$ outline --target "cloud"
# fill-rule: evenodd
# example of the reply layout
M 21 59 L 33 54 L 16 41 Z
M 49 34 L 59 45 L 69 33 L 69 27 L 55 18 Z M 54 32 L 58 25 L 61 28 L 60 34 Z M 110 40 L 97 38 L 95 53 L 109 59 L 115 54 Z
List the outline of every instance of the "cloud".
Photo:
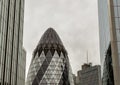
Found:
M 27 67 L 26 74 L 27 74 L 31 59 L 32 55 L 32 53 L 41 37 L 44 32 L 48 27 L 52 27 L 56 30 L 64 44 L 69 54 L 69 56 L 72 68 L 73 68 L 73 73 L 77 74 L 75 73 L 79 70 L 80 70 L 82 64 L 86 62 L 86 52 L 88 49 L 89 53 L 89 61 L 92 62 L 94 63 L 92 64 L 100 64 L 99 53 L 99 40 L 98 27 L 97 0 L 73 0 L 30 0 L 26 0 L 25 5 L 25 11 L 24 38 L 24 46 L 27 52 Z

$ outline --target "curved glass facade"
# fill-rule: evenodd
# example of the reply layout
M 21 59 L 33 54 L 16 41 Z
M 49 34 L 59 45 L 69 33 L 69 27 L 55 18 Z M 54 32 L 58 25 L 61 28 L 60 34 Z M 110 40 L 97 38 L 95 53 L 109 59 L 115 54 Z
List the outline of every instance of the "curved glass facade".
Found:
M 28 72 L 26 85 L 74 85 L 73 80 L 71 68 L 69 62 L 68 55 L 67 57 L 67 52 L 64 47 L 59 37 L 55 31 L 51 28 L 49 28 L 44 34 L 41 39 L 39 43 L 38 44 L 38 45 L 34 51 L 32 60 L 29 68 L 29 72 Z

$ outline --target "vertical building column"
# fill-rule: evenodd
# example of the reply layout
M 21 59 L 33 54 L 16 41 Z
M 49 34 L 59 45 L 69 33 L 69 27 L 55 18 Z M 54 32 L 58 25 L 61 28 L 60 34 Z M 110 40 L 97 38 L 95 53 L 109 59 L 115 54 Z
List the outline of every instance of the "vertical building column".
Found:
M 18 37 L 17 44 L 17 53 L 16 58 L 17 56 L 16 61 L 16 74 L 15 77 L 16 75 L 15 85 L 16 85 L 20 84 L 18 83 L 19 79 L 19 74 L 18 76 L 19 71 L 18 73 L 19 65 L 18 61 L 20 60 L 17 60 L 21 57 L 20 53 L 22 49 L 22 46 L 20 44 L 20 23 L 21 17 L 20 19 L 21 13 L 21 0 L 17 0 L 20 2 L 16 3 L 18 6 L 18 8 L 16 9 L 20 9 L 18 11 L 18 24 L 17 22 L 18 26 L 17 35 L 18 33 L 17 39 Z M 18 5 L 18 4 L 19 4 L 20 5 Z
M 3 29 L 7 31 L 3 31 L 7 34 L 6 35 L 2 37 L 6 37 L 5 38 L 4 46 L 5 48 L 3 52 L 4 55 L 1 57 L 4 57 L 3 60 L 2 73 L 2 79 L 1 84 L 4 85 L 5 85 L 5 80 L 6 82 L 5 78 L 6 80 L 6 62 L 7 62 L 6 58 L 7 54 L 8 42 L 7 38 L 8 36 L 8 31 L 9 25 L 8 27 L 9 23 L 9 19 L 10 7 L 10 0 L 7 1 L 9 2 L 5 3 L 7 5 L 5 6 L 7 9 L 6 15 L 8 15 L 6 17 L 8 18 L 3 18 L 7 20 L 6 24 L 6 28 Z M 4 23 L 3 21 L 2 23 Z M 5 9 L 4 10 L 5 12 Z

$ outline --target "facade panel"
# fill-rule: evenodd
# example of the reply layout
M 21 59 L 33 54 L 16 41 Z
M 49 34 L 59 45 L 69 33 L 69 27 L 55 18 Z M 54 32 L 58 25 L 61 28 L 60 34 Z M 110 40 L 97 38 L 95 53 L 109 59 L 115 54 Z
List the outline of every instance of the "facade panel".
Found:
M 21 11 L 21 8 L 23 9 L 22 10 L 24 10 L 21 6 L 24 6 L 20 4 L 25 2 L 22 1 L 24 0 L 0 0 L 0 75 L 1 73 L 0 78 L 0 83 L 1 85 L 21 85 L 21 84 L 24 85 L 24 83 L 23 84 L 22 81 L 18 84 L 19 80 L 19 78 L 22 79 L 24 81 L 25 79 L 25 75 L 21 75 L 23 76 L 21 78 L 19 77 L 18 73 L 18 69 L 21 69 L 21 72 L 25 73 L 25 64 L 24 67 L 21 67 L 22 63 L 27 61 L 23 60 L 23 62 L 18 62 L 20 57 L 21 60 L 21 57 L 27 57 L 22 55 L 23 48 L 22 50 L 23 45 L 23 41 L 21 37 L 23 37 L 23 31 L 19 32 L 20 28 L 23 29 L 23 26 L 21 26 L 23 22 L 23 19 L 21 19 L 25 17 L 19 17 L 24 15 L 21 15 L 24 11 Z M 20 39 L 22 40 L 19 40 Z

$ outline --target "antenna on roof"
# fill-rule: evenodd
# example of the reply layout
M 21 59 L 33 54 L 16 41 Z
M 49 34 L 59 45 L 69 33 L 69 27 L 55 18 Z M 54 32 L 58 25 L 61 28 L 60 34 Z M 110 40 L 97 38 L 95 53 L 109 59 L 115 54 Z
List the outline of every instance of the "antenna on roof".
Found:
M 88 49 L 87 52 L 87 65 L 89 61 L 88 60 Z

